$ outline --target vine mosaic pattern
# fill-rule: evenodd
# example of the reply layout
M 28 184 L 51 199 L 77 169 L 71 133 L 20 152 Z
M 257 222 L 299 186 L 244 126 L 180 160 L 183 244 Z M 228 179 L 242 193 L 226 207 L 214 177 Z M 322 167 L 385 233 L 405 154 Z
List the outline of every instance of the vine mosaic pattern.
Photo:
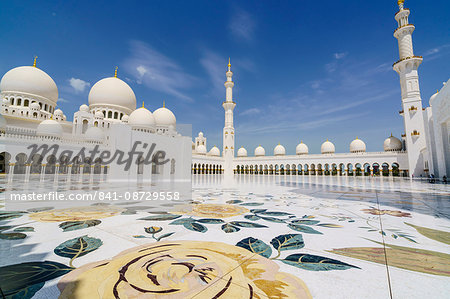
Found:
M 133 202 L 116 204 L 96 204 L 76 208 L 56 209 L 50 206 L 20 211 L 0 211 L 0 245 L 2 249 L 0 269 L 0 286 L 5 298 L 21 298 L 46 297 L 46 285 L 63 298 L 117 298 L 147 296 L 174 298 L 262 298 L 328 298 L 330 293 L 321 284 L 342 274 L 349 286 L 363 294 L 367 276 L 384 283 L 385 264 L 388 259 L 390 271 L 410 271 L 401 274 L 420 283 L 423 274 L 434 284 L 436 277 L 450 280 L 450 242 L 449 221 L 387 206 L 379 207 L 370 202 L 324 198 L 320 199 L 279 187 L 278 192 L 254 193 L 237 189 L 225 191 L 218 188 L 198 188 L 190 201 L 151 206 Z M 40 244 L 35 251 L 15 255 L 13 249 Z M 449 284 L 443 286 L 436 282 L 437 293 L 447 289 Z M 379 273 L 379 278 L 373 278 L 375 273 Z M 373 293 L 374 298 L 382 293 Z

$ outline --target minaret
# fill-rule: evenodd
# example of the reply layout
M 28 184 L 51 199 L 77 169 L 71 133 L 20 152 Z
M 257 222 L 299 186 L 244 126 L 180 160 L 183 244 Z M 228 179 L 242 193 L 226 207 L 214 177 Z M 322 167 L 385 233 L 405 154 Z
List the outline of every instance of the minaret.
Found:
M 395 16 L 398 26 L 394 33 L 394 37 L 398 39 L 399 54 L 400 58 L 397 62 L 393 64 L 393 68 L 399 75 L 400 79 L 402 103 L 404 123 L 406 138 L 406 148 L 408 156 L 409 174 L 417 177 L 424 174 L 425 161 L 428 159 L 426 148 L 426 140 L 421 98 L 418 77 L 418 68 L 424 59 L 420 56 L 415 56 L 413 52 L 412 36 L 415 26 L 408 23 L 408 18 L 410 10 L 404 8 L 404 0 L 398 0 L 399 10 Z
M 223 131 L 223 146 L 224 168 L 224 174 L 233 174 L 233 165 L 232 165 L 234 157 L 234 146 L 235 142 L 234 137 L 233 114 L 233 110 L 237 104 L 233 101 L 232 90 L 235 84 L 232 80 L 232 74 L 230 60 L 229 58 L 228 69 L 226 73 L 227 80 L 224 84 L 226 91 L 226 98 L 222 105 L 225 111 L 225 125 Z

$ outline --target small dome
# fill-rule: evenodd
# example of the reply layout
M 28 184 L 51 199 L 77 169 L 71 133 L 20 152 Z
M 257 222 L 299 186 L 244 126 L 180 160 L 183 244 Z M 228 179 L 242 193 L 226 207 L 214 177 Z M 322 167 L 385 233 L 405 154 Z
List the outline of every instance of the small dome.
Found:
M 54 116 L 63 116 L 63 111 L 60 109 L 56 109 L 54 112 Z
M 63 130 L 61 125 L 56 121 L 52 119 L 48 119 L 43 121 L 38 125 L 36 133 L 37 136 L 48 136 L 61 138 L 63 134 Z
M 327 139 L 321 146 L 321 153 L 324 154 L 330 154 L 335 153 L 335 148 L 334 144 Z
M 8 99 L 4 98 L 2 101 L 2 105 L 5 106 L 9 106 L 10 105 L 10 101 Z
M 129 119 L 129 116 L 125 114 L 125 115 L 122 116 L 121 121 L 127 123 L 128 123 Z
M 402 143 L 399 139 L 395 137 L 391 134 L 391 136 L 387 138 L 384 142 L 383 147 L 384 147 L 384 151 L 401 151 L 403 147 L 402 144 Z
M 88 99 L 90 107 L 91 105 L 99 106 L 106 105 L 117 106 L 125 108 L 130 111 L 136 110 L 136 98 L 134 93 L 130 86 L 126 83 L 120 79 L 116 77 L 109 77 L 101 80 L 94 84 L 89 93 Z
M 215 146 L 210 150 L 209 155 L 212 156 L 220 156 L 220 151 L 218 147 Z
M 153 115 L 155 119 L 156 125 L 161 126 L 168 126 L 172 125 L 175 129 L 176 123 L 176 118 L 172 111 L 164 107 L 161 107 L 153 112 Z
M 256 156 L 265 156 L 265 149 L 260 145 L 255 149 L 254 154 Z
M 308 146 L 301 141 L 301 143 L 297 145 L 296 149 L 296 153 L 297 155 L 301 155 L 308 154 L 309 152 Z
M 91 141 L 103 141 L 105 137 L 105 135 L 102 129 L 98 127 L 93 126 L 93 127 L 88 128 L 85 133 L 85 139 Z
M 366 144 L 361 140 L 357 138 L 350 143 L 350 152 L 352 153 L 365 152 L 366 150 Z
M 237 155 L 239 157 L 247 157 L 247 150 L 243 147 L 242 147 L 238 150 Z
M 280 144 L 278 144 L 274 149 L 274 155 L 277 156 L 285 155 L 285 151 L 286 153 L 284 146 L 283 146 Z
M 154 128 L 155 124 L 155 120 L 154 117 L 150 111 L 144 107 L 142 107 L 133 111 L 130 115 L 128 119 L 128 123 L 132 126 L 134 127 L 145 128 Z
M 0 88 L 1 92 L 12 92 L 25 93 L 42 97 L 51 101 L 56 105 L 58 98 L 58 90 L 56 85 L 52 78 L 48 74 L 36 67 L 30 66 L 20 66 L 22 67 L 17 67 L 7 72 L 0 81 Z
M 34 102 L 30 104 L 30 109 L 33 110 L 40 110 L 40 105 L 36 102 Z
M 96 111 L 94 117 L 95 115 L 95 118 L 103 119 L 104 118 L 104 114 L 100 111 Z
M 196 154 L 202 154 L 202 155 L 206 154 L 207 150 L 205 146 L 203 145 L 199 145 L 197 148 L 196 152 L 198 153 Z
M 430 97 L 429 101 L 429 105 L 432 106 L 432 103 L 436 97 L 437 97 L 439 92 L 438 91 Z
M 79 111 L 85 112 L 89 112 L 89 106 L 85 105 L 87 104 L 83 104 L 79 107 Z

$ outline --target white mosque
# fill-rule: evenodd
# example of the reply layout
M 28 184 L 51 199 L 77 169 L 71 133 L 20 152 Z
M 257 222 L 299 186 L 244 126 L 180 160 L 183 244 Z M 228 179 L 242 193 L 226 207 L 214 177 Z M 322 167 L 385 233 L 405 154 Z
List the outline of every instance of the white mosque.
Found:
M 225 83 L 226 93 L 225 100 L 222 105 L 225 111 L 225 125 L 223 131 L 223 145 L 222 154 L 216 146 L 207 151 L 206 137 L 201 131 L 192 144 L 192 174 L 205 174 L 226 173 L 262 175 L 270 174 L 297 175 L 370 176 L 368 175 L 418 177 L 432 174 L 437 177 L 449 176 L 450 172 L 450 146 L 449 142 L 450 126 L 450 84 L 444 84 L 441 90 L 431 96 L 428 107 L 423 109 L 418 78 L 418 68 L 424 59 L 420 56 L 415 56 L 413 51 L 412 34 L 415 28 L 407 19 L 411 10 L 404 8 L 404 0 L 398 1 L 399 9 L 395 16 L 398 26 L 393 35 L 398 41 L 400 59 L 393 64 L 393 68 L 400 76 L 402 108 L 399 115 L 403 116 L 405 132 L 400 139 L 391 135 L 383 143 L 384 152 L 367 152 L 365 142 L 357 138 L 350 143 L 348 153 L 336 153 L 334 144 L 327 139 L 321 146 L 321 154 L 309 154 L 308 146 L 302 142 L 296 146 L 296 155 L 286 155 L 285 147 L 279 144 L 274 147 L 272 155 L 266 155 L 266 150 L 261 146 L 255 148 L 253 157 L 248 155 L 247 149 L 240 147 L 235 157 L 235 132 L 233 124 L 233 110 L 236 106 L 232 93 L 233 86 L 231 64 L 229 63 Z
M 11 181 L 15 175 L 23 175 L 26 181 L 32 176 L 68 174 L 76 175 L 99 175 L 108 180 L 139 179 L 148 180 L 182 180 L 194 174 L 242 174 L 265 175 L 273 174 L 292 175 L 367 176 L 371 175 L 392 176 L 425 176 L 429 174 L 441 177 L 450 175 L 450 155 L 449 144 L 450 122 L 450 84 L 444 85 L 441 90 L 430 98 L 430 107 L 423 108 L 420 93 L 417 70 L 423 59 L 413 53 L 412 36 L 415 26 L 408 23 L 409 9 L 403 8 L 403 1 L 399 1 L 399 11 L 395 16 L 398 26 L 393 35 L 398 39 L 400 59 L 392 66 L 399 75 L 402 94 L 402 110 L 400 114 L 404 119 L 405 132 L 400 139 L 391 135 L 384 142 L 384 152 L 367 152 L 365 143 L 357 138 L 350 143 L 349 153 L 335 153 L 335 146 L 327 139 L 322 145 L 320 154 L 309 153 L 308 146 L 302 142 L 296 146 L 296 155 L 286 155 L 286 151 L 282 144 L 275 145 L 272 155 L 266 155 L 266 150 L 259 145 L 254 151 L 254 155 L 250 156 L 244 147 L 239 148 L 235 156 L 235 132 L 233 122 L 233 111 L 236 106 L 232 93 L 234 85 L 230 61 L 226 74 L 226 96 L 222 106 L 225 111 L 225 121 L 222 152 L 216 145 L 208 151 L 205 136 L 200 132 L 193 142 L 189 136 L 183 136 L 177 132 L 176 117 L 165 105 L 152 112 L 144 107 L 136 108 L 136 97 L 129 85 L 117 77 L 117 68 L 114 76 L 102 79 L 92 86 L 88 98 L 88 105 L 84 104 L 74 114 L 72 122 L 68 121 L 66 116 L 61 109 L 57 109 L 58 89 L 53 79 L 36 65 L 17 67 L 7 72 L 0 81 L 1 100 L 0 143 L 5 148 L 0 151 L 0 173 L 8 175 Z M 92 159 L 78 155 L 57 155 L 52 152 L 30 155 L 26 149 L 32 144 L 41 145 L 58 145 L 61 151 L 73 152 L 97 150 L 101 152 L 130 152 L 135 144 L 141 145 L 142 153 L 128 170 L 115 160 L 111 163 L 104 163 L 109 157 L 103 156 Z M 166 164 L 156 163 L 160 152 L 165 152 Z
M 176 116 L 164 106 L 152 112 L 142 106 L 136 110 L 136 97 L 129 85 L 117 77 L 117 68 L 114 76 L 100 80 L 91 88 L 88 98 L 88 105 L 84 104 L 74 113 L 73 122 L 67 121 L 66 116 L 61 109 L 56 109 L 58 98 L 58 89 L 52 78 L 47 73 L 36 67 L 36 57 L 33 66 L 21 66 L 8 71 L 1 80 L 0 87 L 2 100 L 0 126 L 0 144 L 4 148 L 0 155 L 0 173 L 8 174 L 11 181 L 14 176 L 29 180 L 30 176 L 40 176 L 65 174 L 80 175 L 89 175 L 111 180 L 141 179 L 146 180 L 181 180 L 190 176 L 190 166 L 182 161 L 191 161 L 190 137 L 180 135 L 176 130 Z M 127 159 L 126 153 L 133 149 L 134 143 L 139 151 L 128 169 L 116 159 L 111 163 L 105 163 L 115 153 L 124 153 L 122 160 Z M 32 154 L 28 148 L 31 145 L 59 145 L 59 153 L 51 151 Z M 96 148 L 100 152 L 111 153 L 97 156 L 93 160 L 88 153 Z M 153 163 L 162 158 L 168 162 Z M 159 156 L 164 151 L 165 157 Z M 84 150 L 85 156 L 80 155 Z

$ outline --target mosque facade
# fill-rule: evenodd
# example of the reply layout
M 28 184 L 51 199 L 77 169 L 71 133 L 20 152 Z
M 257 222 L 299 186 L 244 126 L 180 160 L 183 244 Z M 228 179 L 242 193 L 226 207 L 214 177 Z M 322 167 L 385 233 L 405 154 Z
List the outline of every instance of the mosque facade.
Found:
M 17 177 L 25 181 L 37 176 L 43 179 L 47 176 L 55 177 L 66 174 L 85 179 L 87 174 L 93 179 L 115 180 L 172 181 L 190 179 L 190 165 L 184 161 L 191 161 L 190 137 L 179 134 L 176 129 L 176 116 L 164 106 L 152 112 L 143 106 L 136 109 L 136 97 L 129 85 L 117 77 L 117 68 L 114 76 L 102 79 L 92 86 L 88 98 L 88 105 L 82 104 L 74 115 L 71 123 L 62 110 L 56 108 L 58 99 L 58 89 L 52 78 L 36 66 L 36 57 L 33 66 L 21 66 L 8 71 L 0 81 L 1 97 L 0 144 L 3 148 L 0 152 L 0 173 L 9 175 L 9 181 Z
M 302 142 L 295 149 L 296 155 L 286 155 L 286 148 L 281 143 L 274 147 L 273 152 L 266 155 L 266 151 L 261 145 L 254 149 L 253 156 L 250 156 L 246 148 L 240 147 L 235 156 L 235 132 L 233 124 L 233 110 L 236 106 L 231 92 L 234 86 L 230 62 L 228 66 L 225 85 L 226 91 L 225 100 L 222 105 L 225 110 L 225 123 L 223 131 L 223 144 L 222 153 L 216 145 L 207 151 L 206 137 L 201 131 L 192 143 L 192 166 L 191 170 L 193 174 L 207 174 L 224 173 L 265 175 L 269 174 L 298 175 L 365 176 L 375 175 L 384 176 L 425 177 L 431 175 L 442 177 L 450 175 L 450 84 L 444 84 L 441 90 L 431 96 L 428 108 L 423 107 L 420 92 L 418 69 L 424 58 L 417 56 L 413 52 L 412 34 L 415 28 L 408 20 L 410 10 L 404 7 L 404 1 L 398 1 L 399 9 L 395 16 L 398 26 L 393 35 L 398 40 L 399 60 L 393 64 L 393 69 L 398 73 L 400 80 L 402 109 L 399 113 L 403 117 L 405 133 L 399 138 L 390 135 L 383 143 L 384 152 L 368 152 L 364 141 L 357 138 L 349 143 L 349 153 L 336 153 L 334 144 L 327 139 L 321 146 L 321 154 L 311 154 L 306 144 Z

